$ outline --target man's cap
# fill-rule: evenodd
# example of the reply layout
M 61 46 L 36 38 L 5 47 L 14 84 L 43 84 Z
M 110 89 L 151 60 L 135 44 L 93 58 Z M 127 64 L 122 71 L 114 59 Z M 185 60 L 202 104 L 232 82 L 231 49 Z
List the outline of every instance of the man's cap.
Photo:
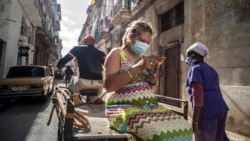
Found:
M 191 52 L 191 50 L 199 54 L 204 57 L 210 57 L 208 56 L 209 52 L 208 48 L 202 43 L 201 42 L 197 42 L 195 43 L 190 46 L 189 47 L 186 51 L 186 55 L 190 50 Z
M 87 40 L 95 42 L 95 38 L 91 35 L 86 35 L 84 38 L 84 40 Z

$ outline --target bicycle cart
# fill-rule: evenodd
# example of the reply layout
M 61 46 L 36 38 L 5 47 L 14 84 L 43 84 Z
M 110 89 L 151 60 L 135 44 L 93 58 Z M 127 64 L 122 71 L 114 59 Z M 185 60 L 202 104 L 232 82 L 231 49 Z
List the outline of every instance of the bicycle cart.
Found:
M 53 97 L 52 96 L 53 102 L 53 108 L 51 114 L 55 108 L 59 122 L 58 123 L 58 140 L 61 141 L 120 141 L 134 141 L 137 139 L 133 135 L 126 133 L 119 133 L 115 130 L 111 129 L 109 126 L 109 122 L 105 116 L 105 108 L 104 104 L 93 104 L 83 103 L 79 102 L 80 95 L 72 96 L 67 88 L 57 88 Z M 177 102 L 182 104 L 181 108 L 176 108 L 175 112 L 181 115 L 187 120 L 188 104 L 186 100 L 179 99 L 167 97 L 166 96 L 156 95 L 157 99 L 161 105 L 165 105 L 171 101 Z M 94 93 L 94 91 L 88 91 L 88 93 Z M 48 123 L 49 125 L 50 119 Z

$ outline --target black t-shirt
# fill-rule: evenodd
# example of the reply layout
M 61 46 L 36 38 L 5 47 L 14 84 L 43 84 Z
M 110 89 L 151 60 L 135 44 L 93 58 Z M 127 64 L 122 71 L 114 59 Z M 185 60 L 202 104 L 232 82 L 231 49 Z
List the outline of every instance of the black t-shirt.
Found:
M 95 80 L 102 80 L 102 65 L 104 62 L 105 56 L 104 52 L 101 51 L 91 45 L 85 45 L 81 46 L 76 46 L 70 50 L 70 53 L 76 57 L 78 64 L 79 68 L 80 78 Z

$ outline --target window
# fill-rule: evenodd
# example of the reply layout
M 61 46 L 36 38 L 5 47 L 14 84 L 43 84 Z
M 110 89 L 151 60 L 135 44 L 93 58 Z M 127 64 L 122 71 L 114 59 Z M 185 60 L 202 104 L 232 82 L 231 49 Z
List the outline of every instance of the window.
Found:
M 179 4 L 162 15 L 160 16 L 161 22 L 161 32 L 163 32 L 172 28 L 176 26 L 180 25 L 184 23 L 184 2 L 183 2 Z
M 43 77 L 45 76 L 44 69 L 40 67 L 14 67 L 10 68 L 6 78 L 24 77 Z

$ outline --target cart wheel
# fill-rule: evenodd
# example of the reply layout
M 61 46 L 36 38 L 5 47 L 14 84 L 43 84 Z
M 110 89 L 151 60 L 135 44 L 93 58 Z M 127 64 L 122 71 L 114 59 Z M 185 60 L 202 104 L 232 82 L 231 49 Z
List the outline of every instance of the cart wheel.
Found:
M 60 131 L 61 126 L 60 128 L 60 122 L 58 122 L 58 130 L 57 137 L 57 141 L 63 141 L 62 135 Z
M 60 131 L 60 129 L 58 129 L 57 137 L 57 141 L 62 141 L 62 137 Z

